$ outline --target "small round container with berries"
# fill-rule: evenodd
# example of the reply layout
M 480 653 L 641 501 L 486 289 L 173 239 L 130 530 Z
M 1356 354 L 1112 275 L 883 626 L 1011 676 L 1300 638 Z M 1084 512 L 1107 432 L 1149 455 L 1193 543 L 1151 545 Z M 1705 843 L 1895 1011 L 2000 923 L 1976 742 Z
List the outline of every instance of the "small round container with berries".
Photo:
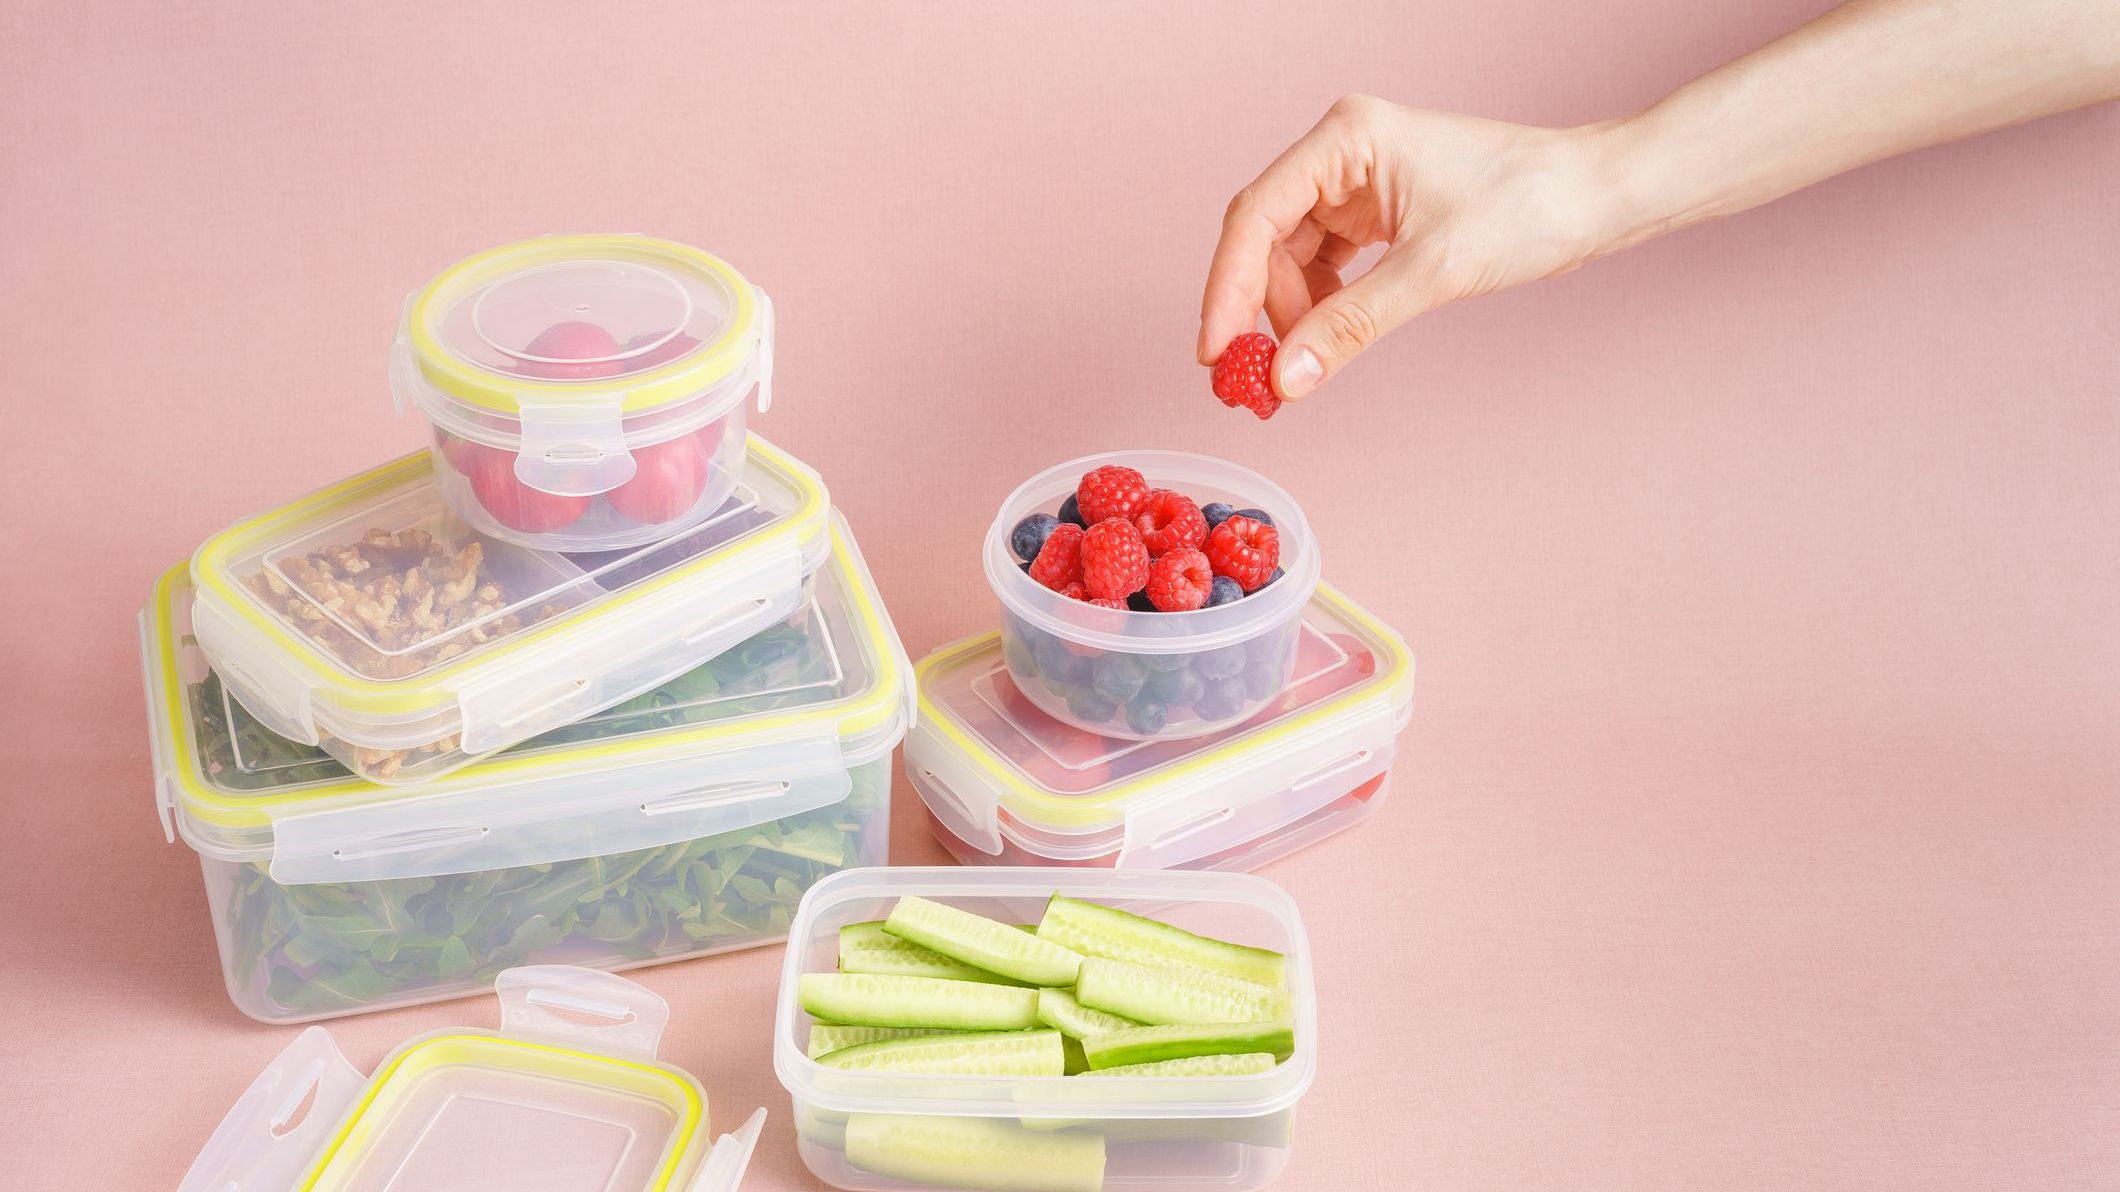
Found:
M 755 391 L 760 412 L 770 403 L 773 341 L 772 304 L 731 266 L 706 252 L 675 242 L 634 235 L 547 236 L 489 250 L 446 269 L 410 299 L 392 353 L 391 378 L 399 409 L 416 406 L 430 422 L 436 477 L 445 498 L 460 517 L 485 534 L 525 546 L 569 553 L 622 549 L 659 542 L 705 520 L 729 500 L 745 455 L 747 398 Z
M 982 565 L 1002 608 L 1002 655 L 1016 687 L 1040 709 L 1064 723 L 1105 736 L 1136 740 L 1179 740 L 1238 724 L 1270 704 L 1291 676 L 1302 613 L 1319 583 L 1319 553 L 1298 505 L 1285 491 L 1252 471 L 1211 457 L 1180 452 L 1136 451 L 1091 456 L 1059 465 L 1033 477 L 1007 497 L 986 537 Z

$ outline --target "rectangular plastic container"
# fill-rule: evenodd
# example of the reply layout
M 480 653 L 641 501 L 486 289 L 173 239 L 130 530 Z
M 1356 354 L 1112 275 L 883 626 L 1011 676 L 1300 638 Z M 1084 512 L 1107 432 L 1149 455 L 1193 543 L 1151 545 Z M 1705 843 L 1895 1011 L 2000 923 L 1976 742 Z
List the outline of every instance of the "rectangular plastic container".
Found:
M 887 850 L 891 754 L 912 716 L 911 669 L 849 531 L 833 518 L 831 560 L 817 575 L 812 598 L 771 628 L 664 687 L 426 785 L 386 788 L 357 780 L 320 749 L 275 736 L 230 699 L 190 635 L 188 577 L 181 566 L 164 575 L 141 622 L 159 808 L 165 828 L 199 853 L 227 988 L 238 1009 L 265 1022 L 295 1022 L 475 993 L 514 964 L 562 963 L 614 969 L 752 946 L 783 937 L 802 892 L 826 873 L 882 861 Z
M 787 948 L 774 1027 L 774 1071 L 793 1101 L 799 1152 L 812 1174 L 834 1187 L 862 1192 L 892 1192 L 913 1188 L 977 1188 L 1005 1192 L 1243 1192 L 1264 1187 L 1281 1173 L 1291 1153 L 1295 1110 L 1318 1069 L 1316 996 L 1307 936 L 1293 898 L 1273 883 L 1251 875 L 1175 871 L 893 868 L 848 871 L 819 882 L 803 900 Z M 884 917 L 902 895 L 919 895 L 1004 921 L 1032 924 L 1055 893 L 1155 915 L 1186 929 L 1286 954 L 1288 987 L 1294 995 L 1294 1052 L 1268 1072 L 1231 1077 L 968 1077 L 831 1069 L 807 1057 L 809 1019 L 797 1001 L 801 974 L 835 970 L 838 928 Z M 982 1171 L 944 1151 L 904 1151 L 875 1144 L 906 1126 L 970 1137 L 980 1154 Z M 1065 1164 L 1050 1161 L 1055 1145 L 1068 1154 Z M 987 1169 L 996 1163 L 1010 1174 L 997 1181 Z
M 449 509 L 426 452 L 402 458 L 243 522 L 206 540 L 191 560 L 194 633 L 224 684 L 257 720 L 282 737 L 320 746 L 363 779 L 396 785 L 430 781 L 488 754 L 575 721 L 672 680 L 790 614 L 801 602 L 804 582 L 828 554 L 828 495 L 813 471 L 753 436 L 738 486 L 718 512 L 684 534 L 651 546 L 591 555 L 536 550 L 479 535 Z
M 758 1108 L 737 1131 L 711 1142 L 706 1092 L 691 1074 L 655 1058 L 669 1006 L 650 991 L 612 974 L 560 966 L 509 969 L 495 982 L 502 1008 L 500 1030 L 457 1027 L 406 1040 L 366 1078 L 346 1060 L 325 1029 L 313 1027 L 301 1033 L 257 1078 L 226 1115 L 179 1186 L 179 1192 L 443 1192 L 472 1188 L 504 1188 L 516 1192 L 734 1192 L 743 1178 L 766 1114 Z
M 921 713 L 906 746 L 906 771 L 938 839 L 961 863 L 1249 870 L 1362 821 L 1384 803 L 1399 734 L 1411 717 L 1415 661 L 1400 637 L 1329 585 L 1320 583 L 1298 623 L 1290 680 L 1264 707 L 1240 724 L 1197 738 L 1144 741 L 1099 736 L 1053 718 L 1021 692 L 1004 657 L 1004 642 L 992 633 L 943 647 L 916 665 Z

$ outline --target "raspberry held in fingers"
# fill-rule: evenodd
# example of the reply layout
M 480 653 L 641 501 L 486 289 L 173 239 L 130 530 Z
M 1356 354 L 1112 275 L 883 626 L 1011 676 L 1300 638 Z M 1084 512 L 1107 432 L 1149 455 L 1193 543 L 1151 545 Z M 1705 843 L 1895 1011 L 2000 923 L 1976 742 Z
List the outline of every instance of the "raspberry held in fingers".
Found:
M 1213 392 L 1226 406 L 1247 408 L 1262 420 L 1269 419 L 1282 403 L 1274 393 L 1270 381 L 1272 363 L 1278 346 L 1271 337 L 1259 332 L 1249 332 L 1232 339 L 1213 369 L 1211 381 Z

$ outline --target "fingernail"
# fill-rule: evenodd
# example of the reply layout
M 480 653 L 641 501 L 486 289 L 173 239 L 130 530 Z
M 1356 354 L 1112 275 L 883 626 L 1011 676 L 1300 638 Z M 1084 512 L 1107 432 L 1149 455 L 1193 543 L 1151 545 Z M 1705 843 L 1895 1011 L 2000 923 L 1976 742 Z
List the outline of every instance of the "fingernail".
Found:
M 1278 387 L 1284 399 L 1292 400 L 1301 398 L 1313 389 L 1322 377 L 1322 364 L 1309 348 L 1298 347 L 1291 352 L 1284 353 L 1280 362 Z

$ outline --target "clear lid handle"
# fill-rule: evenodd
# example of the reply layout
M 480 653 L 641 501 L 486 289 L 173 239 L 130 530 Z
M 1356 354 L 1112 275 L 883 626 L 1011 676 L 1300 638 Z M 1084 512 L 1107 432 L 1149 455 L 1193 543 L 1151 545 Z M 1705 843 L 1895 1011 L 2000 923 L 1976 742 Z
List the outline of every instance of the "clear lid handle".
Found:
M 514 464 L 515 475 L 523 483 L 545 492 L 568 496 L 592 496 L 615 489 L 632 478 L 638 466 L 626 443 L 618 395 L 595 401 L 574 397 L 551 400 L 523 393 L 517 399 L 522 442 Z
M 685 1192 L 734 1192 L 740 1186 L 761 1134 L 768 1112 L 762 1107 L 755 1110 L 737 1131 L 720 1136 L 714 1143 L 705 1161 Z
M 307 1028 L 266 1067 L 230 1109 L 179 1185 L 179 1192 L 280 1192 L 293 1186 L 367 1082 L 345 1059 L 327 1032 L 314 1026 Z
M 610 973 L 570 966 L 520 966 L 504 971 L 496 979 L 496 991 L 502 1004 L 502 1032 L 510 1036 L 582 1047 L 629 1058 L 653 1060 L 670 1008 L 662 998 L 634 982 Z
M 771 405 L 774 367 L 775 315 L 773 303 L 763 290 L 753 287 L 752 292 L 758 305 L 757 328 L 754 350 L 756 362 L 757 378 L 756 408 L 761 413 L 767 412 Z

